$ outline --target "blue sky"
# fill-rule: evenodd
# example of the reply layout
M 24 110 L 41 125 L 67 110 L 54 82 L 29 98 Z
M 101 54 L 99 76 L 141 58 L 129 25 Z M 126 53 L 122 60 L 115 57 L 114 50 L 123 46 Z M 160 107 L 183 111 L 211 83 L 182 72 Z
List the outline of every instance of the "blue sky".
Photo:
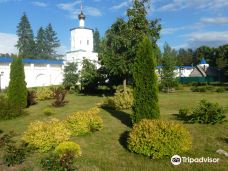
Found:
M 151 0 L 151 8 L 148 15 L 148 19 L 160 18 L 162 26 L 161 38 L 158 42 L 159 46 L 163 47 L 164 42 L 168 42 L 173 48 L 195 48 L 201 45 L 217 46 L 228 43 L 228 0 Z M 33 29 L 35 35 L 40 25 L 44 27 L 51 22 L 54 28 L 57 33 L 62 45 L 59 50 L 62 54 L 70 49 L 70 34 L 69 29 L 78 26 L 78 21 L 77 16 L 80 11 L 80 0 L 42 0 L 38 1 L 34 0 L 0 0 L 0 53 L 16 53 L 15 42 L 17 41 L 16 30 L 17 25 L 23 12 L 26 12 Z M 126 9 L 131 6 L 131 0 L 83 0 L 83 9 L 86 16 L 86 26 L 93 29 L 97 28 L 103 36 L 105 32 L 118 17 L 126 18 L 125 13 Z

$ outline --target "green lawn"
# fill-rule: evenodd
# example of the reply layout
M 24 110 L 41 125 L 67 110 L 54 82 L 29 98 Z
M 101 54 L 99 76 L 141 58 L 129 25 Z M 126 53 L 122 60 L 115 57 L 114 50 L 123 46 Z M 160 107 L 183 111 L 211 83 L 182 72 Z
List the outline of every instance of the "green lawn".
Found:
M 79 137 L 75 137 L 72 139 L 81 146 L 83 155 L 78 161 L 79 170 L 83 170 L 94 171 L 98 170 L 113 171 L 125 170 L 134 171 L 153 171 L 188 170 L 227 170 L 228 166 L 228 159 L 223 156 L 216 154 L 216 150 L 220 148 L 228 152 L 228 143 L 225 142 L 223 138 L 228 136 L 228 122 L 221 124 L 211 125 L 189 124 L 185 124 L 193 138 L 193 146 L 191 151 L 181 155 L 188 157 L 216 157 L 220 158 L 219 164 L 207 164 L 203 163 L 199 164 L 181 164 L 178 166 L 173 166 L 170 162 L 170 158 L 166 158 L 161 160 L 153 160 L 146 157 L 129 152 L 126 148 L 126 132 L 130 130 L 130 120 L 128 116 L 129 111 L 121 112 L 110 110 L 104 110 L 102 109 L 100 114 L 104 122 L 104 128 L 102 131 Z M 203 98 L 213 102 L 217 102 L 224 107 L 228 119 L 228 93 L 201 93 L 183 92 L 179 92 L 159 95 L 160 99 L 161 119 L 177 120 L 173 114 L 177 113 L 179 108 L 184 107 L 192 107 L 199 102 Z M 43 109 L 51 104 L 51 101 L 44 101 L 27 109 L 28 115 L 9 121 L 0 121 L 0 128 L 5 132 L 13 130 L 18 134 L 18 139 L 22 133 L 23 133 L 30 122 L 36 120 L 46 120 L 49 118 L 43 114 Z M 102 102 L 102 98 L 97 96 L 84 96 L 68 95 L 66 99 L 70 102 L 65 107 L 56 109 L 56 114 L 53 116 L 61 119 L 75 111 L 84 110 L 88 109 L 97 105 Z M 40 154 L 35 154 L 27 159 L 23 166 L 33 166 L 35 170 L 41 170 L 38 165 L 37 156 Z M 9 169 L 0 165 L 0 170 L 19 170 L 22 166 Z

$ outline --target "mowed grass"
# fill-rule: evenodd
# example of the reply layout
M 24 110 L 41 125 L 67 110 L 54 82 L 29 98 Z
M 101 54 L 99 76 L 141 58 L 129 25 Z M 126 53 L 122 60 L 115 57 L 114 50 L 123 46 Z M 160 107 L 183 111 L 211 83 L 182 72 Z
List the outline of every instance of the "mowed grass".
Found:
M 80 170 L 97 171 L 95 170 L 116 171 L 120 171 L 124 170 L 128 171 L 146 171 L 193 170 L 224 170 L 228 170 L 228 158 L 221 155 L 216 154 L 216 150 L 220 148 L 228 152 L 228 144 L 223 138 L 228 136 L 228 122 L 221 124 L 212 125 L 190 124 L 184 124 L 191 133 L 193 140 L 192 150 L 187 153 L 178 155 L 189 157 L 213 157 L 220 158 L 219 163 L 194 163 L 196 164 L 183 163 L 178 166 L 173 166 L 170 162 L 170 157 L 159 160 L 153 160 L 147 157 L 129 152 L 126 148 L 126 136 L 131 127 L 129 115 L 130 111 L 122 111 L 106 110 L 102 109 L 100 114 L 104 122 L 104 128 L 102 131 L 79 137 L 74 137 L 71 139 L 81 145 L 83 155 L 76 161 Z M 178 113 L 179 108 L 186 107 L 194 107 L 202 99 L 206 99 L 213 102 L 217 102 L 225 108 L 226 115 L 228 120 L 228 93 L 203 93 L 181 92 L 167 94 L 159 93 L 159 100 L 161 112 L 161 119 L 175 120 L 178 122 L 183 122 L 177 120 L 174 114 Z M 51 105 L 51 100 L 49 101 L 44 101 L 27 109 L 28 115 L 9 121 L 0 121 L 0 128 L 5 132 L 13 130 L 18 134 L 17 138 L 19 139 L 21 135 L 26 129 L 30 122 L 37 120 L 46 120 L 49 118 L 43 114 L 43 109 Z M 56 114 L 52 116 L 60 119 L 64 119 L 68 115 L 74 112 L 82 110 L 86 110 L 97 105 L 102 102 L 102 97 L 94 96 L 84 96 L 68 95 L 66 99 L 70 102 L 63 107 L 55 109 Z M 38 154 L 36 154 L 31 157 L 29 157 L 23 165 L 33 165 L 34 170 L 42 170 L 37 164 L 38 162 L 37 158 Z M 8 170 L 17 170 L 18 167 L 8 169 L 5 167 L 1 167 Z

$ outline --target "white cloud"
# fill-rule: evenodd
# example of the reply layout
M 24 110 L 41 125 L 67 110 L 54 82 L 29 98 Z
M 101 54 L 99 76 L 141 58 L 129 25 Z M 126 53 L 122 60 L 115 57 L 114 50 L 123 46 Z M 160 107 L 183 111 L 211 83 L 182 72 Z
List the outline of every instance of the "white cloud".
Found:
M 80 7 L 78 7 L 76 6 L 82 2 L 78 0 L 79 1 L 75 1 L 72 3 L 62 3 L 57 5 L 57 7 L 61 9 L 69 12 L 70 13 L 70 17 L 73 18 L 77 18 L 77 16 L 80 12 L 81 11 Z M 94 7 L 90 6 L 84 6 L 83 9 L 83 13 L 84 11 L 85 15 L 94 16 L 102 16 L 102 14 L 100 10 Z
M 202 18 L 201 21 L 202 23 L 209 24 L 228 24 L 228 17 L 214 17 L 212 18 Z
M 39 7 L 47 7 L 48 5 L 46 3 L 37 1 L 32 2 L 33 5 Z
M 166 11 L 164 12 L 171 11 L 176 11 L 188 8 L 192 8 L 210 10 L 214 10 L 228 7 L 228 0 L 172 0 L 171 2 L 166 4 L 159 7 L 157 7 L 157 11 Z
M 204 45 L 210 46 L 212 47 L 216 47 L 220 45 L 227 44 L 228 42 L 228 31 L 221 32 L 217 32 L 215 31 L 213 32 L 195 32 L 188 34 L 187 34 L 182 37 L 186 37 L 187 39 L 188 46 L 194 48 Z
M 0 33 L 0 53 L 17 53 L 17 48 L 15 46 L 17 42 L 18 38 L 17 39 L 17 35 L 13 34 L 5 33 Z
M 127 0 L 122 2 L 121 2 L 118 4 L 111 7 L 110 9 L 117 10 L 127 7 L 129 7 L 131 5 L 132 1 L 133 0 Z

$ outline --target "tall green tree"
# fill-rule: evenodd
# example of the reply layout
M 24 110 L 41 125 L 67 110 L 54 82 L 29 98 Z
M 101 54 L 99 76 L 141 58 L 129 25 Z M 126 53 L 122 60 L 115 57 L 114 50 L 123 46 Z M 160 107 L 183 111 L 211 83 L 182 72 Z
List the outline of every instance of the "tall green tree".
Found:
M 164 50 L 162 62 L 161 80 L 161 83 L 163 87 L 166 91 L 166 92 L 170 92 L 170 88 L 174 87 L 176 84 L 175 72 L 174 72 L 176 65 L 176 54 L 175 50 L 174 50 L 166 43 L 164 46 Z
M 177 60 L 178 58 L 177 64 L 180 66 L 192 65 L 193 64 L 193 60 L 194 52 L 192 49 L 188 49 L 180 48 L 178 51 Z
M 79 80 L 79 73 L 77 72 L 78 68 L 78 64 L 73 62 L 69 63 L 68 62 L 64 69 L 64 73 L 63 86 L 67 89 L 73 88 L 75 89 L 77 84 Z
M 7 93 L 8 99 L 11 104 L 13 104 L 16 109 L 19 109 L 19 112 L 24 108 L 27 106 L 27 92 L 25 79 L 24 66 L 20 57 L 14 57 L 10 67 L 10 80 Z
M 19 56 L 23 57 L 24 58 L 34 58 L 35 54 L 35 45 L 33 33 L 31 26 L 27 17 L 25 13 L 24 12 L 17 27 L 17 32 L 18 40 L 16 46 L 18 48 L 19 52 Z
M 94 43 L 94 51 L 98 53 L 100 52 L 100 34 L 97 28 L 96 28 L 93 35 Z
M 47 50 L 47 58 L 50 59 L 56 59 L 60 57 L 61 56 L 57 54 L 57 48 L 60 47 L 60 42 L 57 36 L 57 34 L 54 30 L 51 24 L 49 23 L 47 27 L 45 29 L 45 33 L 47 48 L 46 46 Z
M 198 48 L 195 51 L 195 55 L 198 60 L 194 62 L 196 63 L 194 64 L 198 64 L 202 58 L 205 58 L 207 62 L 210 66 L 216 66 L 216 59 L 215 52 L 215 48 L 211 48 L 207 46 L 202 46 Z
M 48 56 L 47 49 L 47 45 L 48 47 L 46 40 L 46 35 L 45 31 L 41 26 L 37 33 L 37 36 L 35 41 L 36 45 L 36 56 L 34 56 L 38 59 L 46 59 Z
M 158 90 L 157 77 L 155 71 L 155 66 L 156 68 L 155 62 L 156 58 L 155 54 L 155 50 L 152 48 L 153 46 L 150 40 L 146 37 L 144 37 L 144 38 L 140 44 L 139 45 L 136 54 L 133 71 L 133 78 L 134 82 L 133 87 L 134 102 L 133 107 L 133 114 L 132 119 L 133 123 L 138 123 L 141 119 L 145 118 L 150 119 L 154 119 L 159 118 L 160 114 L 160 111 L 158 101 Z
M 81 82 L 81 86 L 82 86 L 85 93 L 93 93 L 96 89 L 98 85 L 98 71 L 95 64 L 87 59 L 83 59 L 81 73 L 80 71 Z

